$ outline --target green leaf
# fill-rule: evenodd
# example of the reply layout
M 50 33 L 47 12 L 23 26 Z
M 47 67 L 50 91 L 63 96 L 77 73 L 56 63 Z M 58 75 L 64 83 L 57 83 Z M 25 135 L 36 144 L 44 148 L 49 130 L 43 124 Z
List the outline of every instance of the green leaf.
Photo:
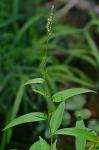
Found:
M 41 150 L 49 150 L 50 148 L 50 147 L 47 142 L 40 137 L 40 144 Z
M 98 134 L 99 132 L 99 120 L 95 119 L 90 119 L 92 120 L 89 120 L 88 124 L 88 128 L 89 128 L 97 132 Z
M 29 150 L 40 150 L 40 144 L 38 140 L 37 142 L 36 142 L 31 146 Z
M 61 102 L 63 103 L 60 103 L 58 107 L 54 112 L 52 115 L 50 122 L 51 134 L 53 135 L 59 127 L 62 121 L 63 117 L 64 110 L 65 106 L 65 102 Z
M 40 78 L 36 78 L 34 79 L 29 80 L 23 85 L 34 84 L 39 83 L 43 83 L 44 81 L 44 79 Z
M 73 128 L 67 128 L 61 129 L 55 132 L 57 133 L 54 134 L 68 135 L 74 136 L 77 137 L 82 137 L 86 139 L 87 140 L 91 141 L 96 142 L 96 141 L 98 137 L 91 132 L 86 129 L 79 129 L 75 127 Z
M 75 111 L 75 116 L 78 116 L 79 113 L 80 115 L 84 121 L 84 119 L 89 119 L 91 116 L 92 115 L 90 110 L 85 108 L 81 109 Z
M 85 97 L 82 95 L 77 95 L 69 99 L 69 101 L 67 101 L 65 106 L 66 110 L 72 110 L 72 111 L 81 109 L 86 103 Z
M 40 140 L 32 145 L 29 150 L 50 150 L 50 147 L 47 142 L 40 137 Z
M 86 139 L 83 137 L 77 137 L 76 135 L 76 143 L 75 141 L 76 146 L 76 150 L 85 150 L 86 144 Z M 76 127 L 80 129 L 84 129 L 85 127 L 83 120 L 82 119 L 77 121 L 76 122 Z M 81 118 L 81 117 L 80 116 L 80 118 Z
M 55 94 L 54 94 L 52 98 L 54 102 L 58 102 L 69 99 L 70 98 L 79 94 L 87 93 L 90 92 L 94 92 L 95 94 L 95 91 L 87 89 L 81 88 L 72 88 L 70 89 L 66 89 L 68 90 L 61 91 Z
M 31 122 L 35 122 L 45 120 L 47 119 L 47 117 L 44 113 L 36 112 L 32 112 L 34 113 L 29 113 L 25 115 L 21 116 L 17 118 L 7 125 L 4 129 L 5 130 L 14 126 L 25 123 Z
M 36 84 L 34 85 L 35 84 L 31 85 L 33 92 L 37 93 L 45 97 L 46 97 L 47 94 L 46 89 L 46 87 L 44 90 L 44 86 L 41 85 L 43 84 Z
M 56 140 L 52 145 L 50 150 L 57 150 L 56 145 Z

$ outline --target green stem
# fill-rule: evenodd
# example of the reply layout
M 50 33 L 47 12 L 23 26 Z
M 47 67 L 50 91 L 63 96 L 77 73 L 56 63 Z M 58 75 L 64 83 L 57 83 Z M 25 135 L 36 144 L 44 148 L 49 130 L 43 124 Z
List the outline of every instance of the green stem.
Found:
M 92 144 L 89 148 L 88 150 L 92 150 L 94 148 L 94 144 Z
M 42 77 L 45 81 L 46 91 L 47 95 L 46 100 L 47 98 L 48 113 L 52 112 L 55 108 L 55 106 L 53 102 L 52 101 L 51 95 L 50 92 L 48 85 L 48 79 L 47 66 L 46 68 L 47 63 L 48 49 L 48 43 L 50 38 L 49 35 L 48 35 L 46 43 L 46 48 L 44 50 L 43 56 L 40 66 L 40 70 Z

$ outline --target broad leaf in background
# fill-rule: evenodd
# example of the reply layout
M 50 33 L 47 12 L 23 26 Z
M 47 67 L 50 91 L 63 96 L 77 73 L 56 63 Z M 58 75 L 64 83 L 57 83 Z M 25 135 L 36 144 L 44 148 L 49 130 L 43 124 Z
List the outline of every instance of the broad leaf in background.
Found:
M 50 147 L 48 143 L 40 137 L 40 140 L 32 145 L 29 150 L 50 150 Z
M 59 127 L 62 121 L 64 112 L 65 104 L 65 102 L 61 102 L 63 103 L 60 103 L 58 107 L 52 115 L 50 122 L 51 134 L 53 135 Z
M 76 143 L 75 141 L 76 146 L 76 150 L 85 150 L 86 144 L 86 139 L 83 137 L 77 137 L 76 135 Z M 81 117 L 78 117 L 78 119 L 80 120 L 76 121 L 76 127 L 80 129 L 84 129 L 85 127 L 83 120 L 82 121 Z
M 44 79 L 40 78 L 36 78 L 34 79 L 28 80 L 24 85 L 32 84 L 39 83 L 43 83 L 44 81 Z
M 34 113 L 29 113 L 25 115 L 21 116 L 17 118 L 7 125 L 4 129 L 5 130 L 14 126 L 25 123 L 32 122 L 36 122 L 44 120 L 48 119 L 47 118 L 47 117 L 44 113 L 36 112 L 32 112 Z
M 66 105 L 65 106 L 66 110 L 73 110 L 71 111 L 82 109 L 80 108 L 84 108 L 83 107 L 86 103 L 85 97 L 82 95 L 78 95 L 76 96 L 75 96 L 69 99 L 69 101 L 66 101 Z
M 87 93 L 92 92 L 96 93 L 95 92 L 95 91 L 83 88 L 71 88 L 73 89 L 68 89 L 63 91 L 57 92 L 59 93 L 54 94 L 52 98 L 54 102 L 58 102 L 69 99 L 70 98 L 79 94 Z
M 69 135 L 77 137 L 82 137 L 89 141 L 96 142 L 98 138 L 98 136 L 97 136 L 91 132 L 85 129 L 79 129 L 75 127 L 73 128 L 64 128 L 59 130 L 54 133 L 56 134 L 65 135 Z
M 90 110 L 85 108 L 77 110 L 76 110 L 74 114 L 75 114 L 76 118 L 77 117 L 79 113 L 80 115 L 84 121 L 85 120 L 86 120 L 90 118 L 91 116 L 92 115 Z
M 88 128 L 89 128 L 95 131 L 99 134 L 99 120 L 93 119 L 92 119 L 88 121 Z

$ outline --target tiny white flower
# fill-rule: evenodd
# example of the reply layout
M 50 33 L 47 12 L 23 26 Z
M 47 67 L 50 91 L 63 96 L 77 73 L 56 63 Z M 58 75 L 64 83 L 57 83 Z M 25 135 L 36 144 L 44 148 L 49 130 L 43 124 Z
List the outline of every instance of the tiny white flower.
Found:
M 46 29 L 47 27 L 48 36 L 50 36 L 52 32 L 52 27 L 53 21 L 54 9 L 54 5 L 52 5 L 51 10 L 51 12 L 47 22 Z

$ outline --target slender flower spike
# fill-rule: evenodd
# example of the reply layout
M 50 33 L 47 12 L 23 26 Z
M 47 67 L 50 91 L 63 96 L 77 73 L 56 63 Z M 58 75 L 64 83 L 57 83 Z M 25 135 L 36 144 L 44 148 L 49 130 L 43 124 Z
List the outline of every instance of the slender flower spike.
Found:
M 48 37 L 50 37 L 52 32 L 52 27 L 53 21 L 54 9 L 54 5 L 52 5 L 51 10 L 50 17 L 49 15 L 46 27 L 48 35 Z

